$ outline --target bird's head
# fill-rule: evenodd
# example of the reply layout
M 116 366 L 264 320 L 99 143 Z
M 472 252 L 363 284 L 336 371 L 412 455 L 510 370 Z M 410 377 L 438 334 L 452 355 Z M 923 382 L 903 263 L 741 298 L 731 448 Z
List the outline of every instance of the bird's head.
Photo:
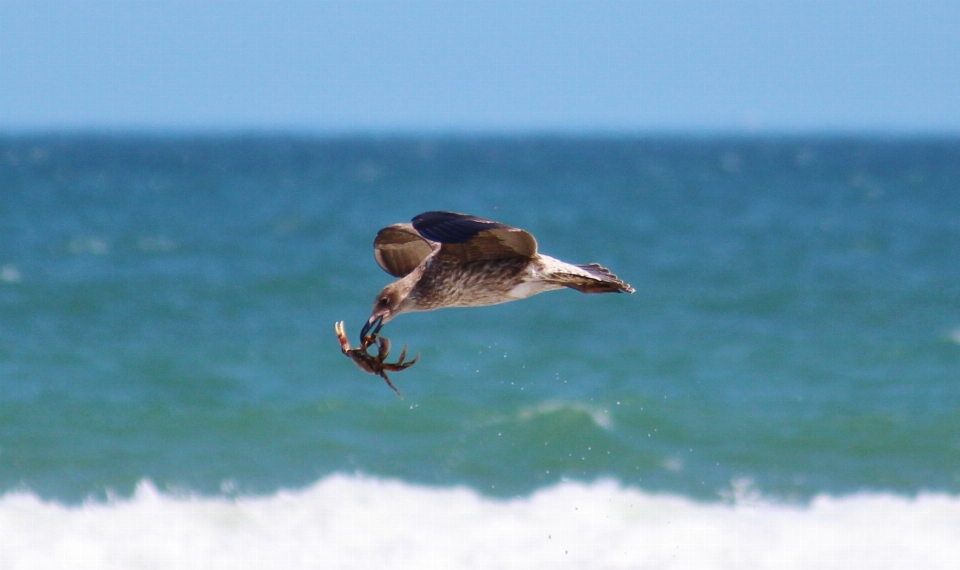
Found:
M 377 334 L 384 324 L 405 311 L 404 306 L 409 288 L 402 280 L 387 285 L 378 295 L 372 309 L 370 317 L 361 330 L 361 337 L 365 337 L 368 333 Z

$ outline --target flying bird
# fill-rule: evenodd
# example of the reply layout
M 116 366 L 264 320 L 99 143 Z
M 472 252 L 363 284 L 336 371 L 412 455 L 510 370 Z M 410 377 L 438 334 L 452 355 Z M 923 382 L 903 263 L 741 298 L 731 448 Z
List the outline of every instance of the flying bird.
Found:
M 540 253 L 534 236 L 526 231 L 497 222 L 459 213 L 432 211 L 417 215 L 410 223 L 399 223 L 380 229 L 374 241 L 374 255 L 381 268 L 398 279 L 383 288 L 377 297 L 370 316 L 361 332 L 361 338 L 377 334 L 382 326 L 400 314 L 451 307 L 467 307 L 491 305 L 522 299 L 550 290 L 569 288 L 585 293 L 633 293 L 634 289 L 607 269 L 596 263 L 577 266 Z

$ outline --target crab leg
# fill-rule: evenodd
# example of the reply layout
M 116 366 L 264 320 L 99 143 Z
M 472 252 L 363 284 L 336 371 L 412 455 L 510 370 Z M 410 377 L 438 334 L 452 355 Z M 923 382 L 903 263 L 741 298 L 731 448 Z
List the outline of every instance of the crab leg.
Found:
M 400 399 L 403 399 L 403 395 L 394 385 L 390 380 L 385 371 L 381 370 L 378 374 L 380 376 L 384 379 L 389 387 L 393 389 Z
M 390 363 L 384 362 L 383 365 L 386 370 L 395 371 L 402 371 L 416 363 L 419 358 L 419 354 L 410 361 L 409 362 L 405 362 L 407 348 L 405 345 L 398 361 L 394 363 Z

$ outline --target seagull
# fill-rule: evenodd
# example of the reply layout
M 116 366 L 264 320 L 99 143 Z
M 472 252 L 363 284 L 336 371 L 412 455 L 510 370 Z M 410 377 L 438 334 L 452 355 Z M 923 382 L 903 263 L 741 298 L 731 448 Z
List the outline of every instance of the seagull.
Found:
M 370 316 L 361 332 L 361 338 L 378 334 L 382 326 L 400 314 L 418 311 L 427 311 L 450 307 L 470 307 L 492 305 L 523 299 L 546 291 L 569 288 L 585 293 L 633 293 L 634 289 L 598 263 L 575 265 L 538 253 L 537 242 L 529 232 L 497 222 L 461 213 L 430 211 L 418 215 L 409 223 L 394 224 L 380 230 L 374 241 L 374 255 L 380 267 L 398 279 L 383 288 L 377 297 Z

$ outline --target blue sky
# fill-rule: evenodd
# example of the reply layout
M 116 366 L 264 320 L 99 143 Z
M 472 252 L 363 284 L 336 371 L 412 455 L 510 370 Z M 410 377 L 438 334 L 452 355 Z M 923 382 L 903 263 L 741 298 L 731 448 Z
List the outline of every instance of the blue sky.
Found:
M 406 1 L 0 0 L 0 132 L 64 129 L 228 131 L 285 130 L 312 132 L 861 132 L 960 133 L 960 0 L 693 0 L 617 2 L 609 1 Z

